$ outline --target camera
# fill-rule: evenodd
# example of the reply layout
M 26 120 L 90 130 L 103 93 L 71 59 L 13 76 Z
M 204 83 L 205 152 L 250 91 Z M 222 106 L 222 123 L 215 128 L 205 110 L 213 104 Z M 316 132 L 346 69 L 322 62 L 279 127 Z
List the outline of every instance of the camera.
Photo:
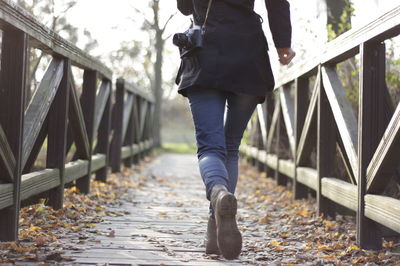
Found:
M 180 48 L 181 53 L 181 57 L 184 57 L 189 55 L 194 51 L 202 47 L 203 45 L 203 33 L 202 29 L 198 26 L 194 26 L 183 33 L 178 33 L 174 34 L 173 39 L 173 44 Z

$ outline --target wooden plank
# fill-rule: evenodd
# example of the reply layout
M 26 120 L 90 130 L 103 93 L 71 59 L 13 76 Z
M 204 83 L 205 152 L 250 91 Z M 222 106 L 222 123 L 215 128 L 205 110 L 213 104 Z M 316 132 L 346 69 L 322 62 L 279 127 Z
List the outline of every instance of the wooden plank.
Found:
M 329 101 L 329 104 L 331 108 L 341 137 L 354 174 L 356 177 L 358 173 L 357 141 L 358 135 L 358 124 L 350 103 L 345 93 L 345 89 L 342 87 L 341 82 L 334 68 L 330 67 L 322 67 L 322 76 L 324 88 Z
M 399 150 L 398 148 L 400 144 L 400 103 L 396 109 L 392 118 L 375 152 L 367 169 L 367 181 L 366 188 L 368 192 L 372 193 L 381 191 L 387 184 L 388 179 L 393 173 L 398 166 Z
M 69 183 L 88 174 L 88 168 L 89 162 L 86 160 L 78 160 L 69 163 L 65 165 L 65 182 L 68 183 Z
M 27 161 L 38 136 L 40 131 L 57 91 L 63 76 L 64 61 L 58 58 L 53 58 L 46 71 L 25 113 L 23 150 L 22 165 L 24 167 Z
M 263 105 L 259 104 L 258 106 L 257 104 L 257 113 L 258 119 L 260 126 L 261 134 L 262 138 L 262 142 L 265 149 L 267 137 L 267 131 L 266 114 L 265 109 Z
M 284 86 L 280 91 L 280 98 L 282 110 L 282 113 L 285 125 L 293 158 L 295 157 L 295 149 L 296 144 L 295 135 L 294 121 L 295 109 L 294 102 L 290 95 L 290 87 L 286 87 Z
M 299 182 L 308 187 L 316 191 L 317 191 L 318 187 L 318 174 L 316 169 L 305 167 L 297 167 L 297 176 L 298 182 Z
M 6 30 L 10 28 L 18 29 L 26 33 L 32 37 L 31 44 L 33 47 L 41 49 L 51 54 L 56 54 L 71 59 L 73 65 L 75 65 L 85 69 L 92 69 L 101 73 L 105 78 L 112 79 L 112 71 L 99 61 L 83 51 L 76 46 L 62 38 L 58 34 L 39 22 L 30 14 L 21 8 L 10 0 L 4 0 L 0 2 L 0 27 L 2 30 Z
M 365 215 L 369 218 L 395 231 L 400 233 L 400 200 L 384 196 L 370 194 L 365 196 Z
M 281 159 L 279 161 L 279 170 L 280 174 L 286 175 L 285 176 L 293 179 L 295 174 L 295 166 L 293 162 L 294 161 L 289 160 Z
M 23 169 L 23 174 L 25 174 L 31 172 L 34 165 L 38 157 L 41 152 L 44 142 L 46 139 L 48 131 L 48 119 L 49 113 L 43 123 L 43 124 L 32 149 L 27 160 Z
M 115 95 L 115 103 L 113 106 L 113 138 L 111 144 L 111 171 L 114 173 L 120 171 L 121 159 L 121 148 L 123 144 L 123 128 L 124 102 L 125 90 L 124 83 L 118 82 L 117 81 L 117 85 Z
M 59 186 L 50 191 L 49 201 L 48 203 L 55 209 L 63 208 L 65 178 L 65 168 L 67 136 L 67 126 L 70 89 L 69 82 L 69 78 L 70 60 L 64 58 L 63 77 L 56 95 L 50 111 L 49 117 L 48 140 L 47 157 L 46 168 L 54 168 L 59 170 Z
M 123 145 L 128 147 L 131 148 L 133 143 L 135 142 L 135 138 L 140 134 L 140 129 L 138 125 L 140 121 L 136 119 L 133 115 L 133 110 L 139 108 L 137 104 L 140 98 L 141 97 L 131 94 L 133 97 L 133 103 L 128 115 L 128 122 L 124 138 Z M 125 167 L 130 168 L 134 162 L 132 155 L 133 154 L 132 150 L 130 152 L 131 156 L 126 157 L 123 162 Z M 125 111 L 128 112 L 128 110 Z
M 154 104 L 155 100 L 154 96 L 150 91 L 146 91 L 142 89 L 140 89 L 135 85 L 131 83 L 127 82 L 122 78 L 118 78 L 117 81 L 117 86 L 124 86 L 126 90 L 135 95 L 139 96 L 147 101 Z
M 0 184 L 0 210 L 4 209 L 13 205 L 13 184 Z
M 107 89 L 108 91 L 107 100 L 105 101 L 105 105 L 102 111 L 102 117 L 98 131 L 98 134 L 96 152 L 104 154 L 105 158 L 105 163 L 103 167 L 96 169 L 96 180 L 100 181 L 105 182 L 107 178 L 108 168 L 107 168 L 109 160 L 110 142 L 111 120 L 111 88 L 110 81 L 102 81 L 108 83 Z M 94 169 L 91 171 L 95 171 Z
M 90 157 L 88 159 L 89 164 L 88 165 L 88 174 L 76 180 L 76 185 L 80 192 L 86 194 L 90 192 L 90 186 L 91 164 L 91 155 L 93 150 L 94 132 L 94 124 L 96 97 L 98 72 L 90 70 L 84 70 L 82 94 L 80 99 L 80 103 L 82 108 L 87 134 L 89 143 L 89 153 Z
M 281 148 L 280 150 L 281 143 L 283 139 L 282 133 L 283 133 L 282 127 L 283 121 L 282 109 L 281 106 L 282 106 L 280 97 L 278 97 L 277 102 L 278 102 L 279 110 L 279 114 L 276 127 L 276 134 L 275 152 L 277 156 L 278 160 L 277 161 L 277 165 L 275 170 L 274 177 L 277 183 L 277 185 L 280 185 L 285 186 L 287 183 L 287 178 L 280 173 L 280 161 L 279 159 L 281 155 Z
M 272 118 L 268 133 L 267 146 L 267 150 L 269 153 L 272 148 L 272 142 L 275 134 L 277 134 L 276 131 L 277 122 L 280 115 L 280 108 L 279 101 L 276 101 Z
M 313 145 L 317 136 L 317 112 L 318 98 L 321 82 L 320 72 L 319 70 L 317 77 L 310 101 L 301 135 L 298 143 L 297 152 L 297 158 L 296 160 L 298 165 L 301 166 L 305 164 L 309 158 L 312 151 Z
M 34 196 L 57 187 L 60 186 L 60 173 L 59 169 L 47 169 L 40 171 L 27 174 L 22 176 L 21 191 L 21 200 L 25 200 L 32 196 Z
M 5 170 L 0 177 L 0 181 L 2 179 L 6 181 L 7 182 L 13 182 L 13 177 L 16 164 L 15 158 L 12 151 L 7 139 L 6 135 L 0 123 L 0 164 L 2 163 L 3 164 L 2 169 L 4 169 Z
M 95 116 L 94 129 L 95 135 L 98 130 L 101 121 L 108 101 L 109 100 L 109 96 L 111 93 L 111 89 L 110 82 L 107 80 L 103 80 L 99 90 L 99 92 L 96 98 L 95 111 Z
M 95 172 L 99 170 L 100 169 L 104 168 L 107 164 L 106 162 L 107 158 L 105 154 L 94 154 L 92 157 L 92 172 Z
M 90 146 L 88 137 L 82 109 L 79 103 L 79 99 L 76 91 L 74 79 L 73 78 L 71 68 L 69 73 L 70 81 L 70 96 L 69 115 L 68 117 L 72 135 L 69 134 L 67 144 L 66 153 L 69 151 L 74 139 L 77 151 L 76 152 L 78 158 L 83 159 L 89 159 L 90 156 L 89 147 Z
M 334 176 L 336 166 L 334 163 L 336 159 L 336 129 L 332 112 L 330 108 L 328 98 L 322 86 L 320 88 L 318 100 L 318 113 L 317 136 L 317 170 L 318 176 L 317 197 L 318 213 L 327 216 L 335 217 L 335 213 L 328 199 L 323 196 L 322 191 L 322 178 Z
M 145 120 L 148 111 L 148 107 L 147 102 L 142 99 L 139 99 L 140 104 L 139 105 L 140 111 L 139 126 L 140 130 L 139 131 L 140 133 L 139 138 L 140 136 L 140 141 L 145 140 L 143 139 L 144 135 L 144 127 L 146 122 L 146 118 Z
M 357 197 L 358 193 L 357 190 L 357 186 L 344 181 L 339 179 L 333 178 L 324 177 L 322 180 L 322 195 L 337 203 L 350 209 L 357 212 L 358 205 L 358 201 Z
M 334 40 L 328 43 L 325 47 L 321 47 L 318 51 L 312 51 L 306 55 L 307 60 L 301 60 L 287 69 L 287 71 L 281 71 L 279 76 L 276 81 L 276 88 L 282 87 L 282 86 L 291 82 L 297 78 L 305 75 L 309 75 L 317 71 L 318 65 L 322 64 L 340 62 L 355 55 L 358 51 L 359 45 L 370 40 L 374 40 L 379 42 L 397 35 L 400 33 L 400 26 L 398 22 L 400 14 L 400 6 L 398 6 L 361 27 L 350 30 L 341 35 Z
M 20 189 L 22 169 L 23 128 L 24 122 L 24 113 L 27 70 L 27 66 L 29 61 L 28 37 L 24 32 L 7 30 L 2 33 L 0 84 L 0 123 L 2 126 L 9 145 L 14 156 L 16 163 L 13 173 L 13 205 L 0 211 L 0 241 L 14 241 L 18 239 L 19 210 L 20 208 Z M 0 168 L 0 175 L 6 171 Z
M 131 94 L 128 94 L 126 101 L 124 104 L 123 117 L 122 135 L 122 139 L 124 142 L 126 135 L 130 118 L 132 112 L 133 100 L 134 100 L 133 97 L 135 97 Z
M 298 165 L 297 161 L 298 153 L 298 149 L 301 135 L 304 125 L 307 114 L 309 83 L 309 78 L 299 78 L 296 80 L 295 87 L 294 106 L 295 110 L 294 119 L 294 134 L 295 144 L 294 155 L 293 160 L 295 164 L 294 171 L 293 189 L 294 199 L 308 198 L 308 189 L 299 182 L 297 178 L 297 170 Z
M 339 137 L 337 140 L 337 149 L 341 158 L 348 176 L 349 180 L 352 184 L 357 184 L 357 182 L 351 167 L 350 162 L 346 153 L 345 150 L 342 140 Z
M 367 192 L 367 168 L 370 161 L 382 135 L 386 127 L 386 125 L 379 122 L 383 117 L 384 108 L 378 108 L 385 104 L 385 99 L 379 96 L 383 90 L 386 90 L 385 72 L 386 56 L 384 44 L 369 43 L 361 44 L 360 53 L 360 85 L 359 96 L 360 100 L 359 109 L 359 128 L 360 132 L 358 140 L 359 145 L 358 154 L 359 158 L 358 185 L 358 201 L 357 224 L 357 241 L 360 247 L 367 249 L 380 249 L 382 244 L 381 236 L 378 232 L 377 224 L 365 216 L 365 196 Z M 385 180 L 380 180 L 379 183 L 385 183 L 379 187 L 384 188 L 389 177 Z M 393 169 L 398 166 L 398 161 Z

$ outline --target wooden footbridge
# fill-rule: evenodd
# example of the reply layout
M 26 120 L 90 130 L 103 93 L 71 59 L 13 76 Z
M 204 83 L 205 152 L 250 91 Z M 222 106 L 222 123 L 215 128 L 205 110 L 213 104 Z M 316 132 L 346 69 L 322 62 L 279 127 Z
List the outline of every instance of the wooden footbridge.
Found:
M 310 193 L 318 199 L 318 211 L 322 214 L 333 216 L 338 212 L 352 210 L 357 216 L 357 236 L 360 245 L 365 248 L 380 248 L 382 235 L 400 233 L 400 200 L 382 195 L 390 178 L 398 173 L 400 153 L 400 104 L 395 109 L 389 100 L 385 80 L 385 40 L 400 34 L 400 7 L 397 7 L 364 27 L 349 31 L 327 45 L 319 55 L 292 67 L 279 79 L 276 93 L 257 109 L 256 117 L 249 126 L 250 142 L 241 149 L 262 171 L 274 172 L 278 184 L 292 183 L 295 198 L 307 197 Z M 64 187 L 68 184 L 75 184 L 82 193 L 88 193 L 92 174 L 96 175 L 96 180 L 106 181 L 108 171 L 118 172 L 122 161 L 127 167 L 137 162 L 153 148 L 152 138 L 154 101 L 152 94 L 120 79 L 113 83 L 111 70 L 38 22 L 31 16 L 8 0 L 0 1 L 0 27 L 2 31 L 0 85 L 0 241 L 13 241 L 18 239 L 18 220 L 21 203 L 27 204 L 32 197 L 46 197 L 49 204 L 56 209 L 63 207 Z M 356 54 L 360 55 L 360 78 L 358 119 L 351 108 L 335 69 L 336 64 Z M 26 96 L 29 89 L 28 83 L 29 55 L 32 48 L 39 49 L 53 57 L 36 92 L 28 103 Z M 347 181 L 335 175 L 337 153 L 339 154 L 347 171 Z M 44 167 L 38 170 L 34 165 L 39 153 L 45 149 L 47 154 Z M 73 68 L 83 69 L 83 77 L 77 76 Z M 75 82 L 82 78 L 81 85 Z

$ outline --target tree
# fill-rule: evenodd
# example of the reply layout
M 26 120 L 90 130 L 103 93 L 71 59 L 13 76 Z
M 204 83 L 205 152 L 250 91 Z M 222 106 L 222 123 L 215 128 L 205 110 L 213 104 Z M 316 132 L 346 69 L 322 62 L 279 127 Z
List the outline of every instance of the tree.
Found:
M 79 37 L 79 28 L 69 23 L 66 18 L 67 13 L 77 4 L 77 0 L 16 0 L 17 4 L 29 12 L 38 20 L 54 31 L 58 33 L 65 39 L 75 44 L 77 43 Z M 41 51 L 32 49 L 30 55 L 30 63 L 28 80 L 29 89 L 27 91 L 27 98 L 26 103 L 28 103 L 33 91 L 34 91 L 39 83 L 36 76 L 38 69 L 42 67 L 46 67 L 47 62 L 43 63 L 46 54 Z M 97 41 L 93 39 L 90 33 L 86 30 L 84 30 L 83 35 L 86 39 L 86 43 L 83 50 L 89 52 L 97 46 Z

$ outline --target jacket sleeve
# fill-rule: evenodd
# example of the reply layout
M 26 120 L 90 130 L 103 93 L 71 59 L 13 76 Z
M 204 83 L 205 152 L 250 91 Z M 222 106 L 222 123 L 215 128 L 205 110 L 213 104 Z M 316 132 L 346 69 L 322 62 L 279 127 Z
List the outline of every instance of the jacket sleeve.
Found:
M 287 0 L 265 0 L 266 6 L 267 7 L 269 24 L 270 28 L 276 48 L 287 48 L 291 47 L 291 40 L 292 30 L 290 16 L 290 6 Z
M 180 12 L 184 15 L 191 15 L 193 12 L 193 4 L 192 0 L 177 0 L 177 7 Z

